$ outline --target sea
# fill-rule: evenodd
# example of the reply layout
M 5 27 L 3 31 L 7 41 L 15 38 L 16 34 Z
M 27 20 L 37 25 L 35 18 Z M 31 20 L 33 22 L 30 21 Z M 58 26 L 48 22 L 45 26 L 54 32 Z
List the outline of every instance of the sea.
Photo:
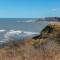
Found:
M 31 18 L 0 18 L 0 43 L 2 43 L 8 41 L 17 40 L 21 40 L 34 37 L 34 36 L 39 35 L 42 30 L 48 25 L 48 22 L 46 21 L 36 21 L 39 19 L 33 18 L 35 19 Z

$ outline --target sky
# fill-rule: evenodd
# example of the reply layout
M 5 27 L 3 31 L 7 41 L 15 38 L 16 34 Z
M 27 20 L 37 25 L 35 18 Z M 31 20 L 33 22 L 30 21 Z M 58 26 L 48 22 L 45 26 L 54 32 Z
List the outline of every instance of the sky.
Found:
M 0 18 L 34 18 L 47 17 L 60 17 L 60 0 L 0 0 Z

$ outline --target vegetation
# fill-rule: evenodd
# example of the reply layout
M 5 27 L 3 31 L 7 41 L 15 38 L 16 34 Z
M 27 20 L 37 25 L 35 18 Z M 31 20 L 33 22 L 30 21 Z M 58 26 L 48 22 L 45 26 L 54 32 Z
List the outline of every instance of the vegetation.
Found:
M 38 37 L 35 41 L 35 39 L 28 39 L 28 40 L 15 43 L 10 43 L 12 42 L 8 43 L 8 45 L 6 47 L 2 48 L 0 48 L 0 60 L 60 60 L 60 25 L 56 24 L 57 25 L 53 24 L 55 25 L 50 24 L 44 29 L 43 30 L 41 33 L 41 38 L 39 39 Z

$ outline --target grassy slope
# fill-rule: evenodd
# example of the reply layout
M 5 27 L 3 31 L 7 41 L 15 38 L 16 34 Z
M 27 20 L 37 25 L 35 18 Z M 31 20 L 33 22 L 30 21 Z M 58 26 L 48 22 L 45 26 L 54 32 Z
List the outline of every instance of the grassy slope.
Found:
M 25 41 L 19 42 L 12 44 L 14 43 L 9 43 L 7 47 L 3 48 L 0 49 L 0 60 L 60 60 L 60 24 L 58 25 L 57 23 L 56 25 L 54 24 L 55 25 L 50 24 L 41 32 L 42 34 L 42 35 L 41 39 L 33 40 L 35 39 L 30 39 Z

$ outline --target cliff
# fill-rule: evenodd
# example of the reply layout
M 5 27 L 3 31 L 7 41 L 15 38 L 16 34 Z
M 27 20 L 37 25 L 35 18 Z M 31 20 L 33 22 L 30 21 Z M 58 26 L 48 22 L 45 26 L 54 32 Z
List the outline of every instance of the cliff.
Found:
M 6 47 L 2 48 L 0 48 L 0 60 L 60 60 L 60 23 L 58 24 L 53 23 L 55 24 L 50 24 L 43 29 L 41 33 L 42 34 L 35 38 L 37 39 L 34 39 L 34 38 L 23 41 L 18 42 L 16 43 L 12 42 L 8 43 Z

